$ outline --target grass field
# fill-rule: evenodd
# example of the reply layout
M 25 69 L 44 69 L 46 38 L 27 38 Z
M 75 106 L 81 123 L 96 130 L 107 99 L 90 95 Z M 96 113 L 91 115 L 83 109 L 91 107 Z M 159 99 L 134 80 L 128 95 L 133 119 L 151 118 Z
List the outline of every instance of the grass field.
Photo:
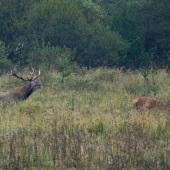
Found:
M 41 89 L 36 91 L 25 101 L 16 103 L 8 101 L 0 102 L 0 169 L 13 169 L 17 170 L 32 169 L 36 170 L 41 169 L 54 169 L 59 170 L 65 169 L 69 170 L 90 169 L 116 170 L 121 169 L 135 170 L 140 169 L 170 169 L 170 113 L 169 109 L 161 110 L 151 110 L 137 111 L 133 109 L 132 104 L 133 99 L 140 96 L 146 96 L 155 98 L 166 102 L 170 101 L 169 89 L 170 83 L 170 78 L 167 70 L 149 71 L 147 76 L 144 75 L 144 71 L 129 71 L 124 72 L 119 69 L 98 68 L 94 70 L 85 70 L 65 78 L 64 83 L 61 82 L 56 71 L 50 71 L 46 72 L 42 70 L 39 80 L 43 85 Z M 0 92 L 9 90 L 14 87 L 23 85 L 23 82 L 13 77 L 9 77 L 4 74 L 0 79 Z

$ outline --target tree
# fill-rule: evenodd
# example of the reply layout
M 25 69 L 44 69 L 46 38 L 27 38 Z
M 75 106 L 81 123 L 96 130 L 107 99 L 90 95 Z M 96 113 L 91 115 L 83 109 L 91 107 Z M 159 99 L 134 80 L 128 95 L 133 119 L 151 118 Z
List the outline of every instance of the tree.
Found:
M 59 1 L 53 0 L 49 1 L 45 0 L 40 3 L 34 5 L 34 8 L 30 9 L 27 15 L 27 43 L 34 39 L 41 45 L 42 40 L 47 44 L 49 41 L 52 46 L 57 46 L 61 47 L 65 46 L 72 49 L 76 49 L 76 55 L 75 60 L 79 63 L 85 66 L 97 66 L 105 64 L 116 65 L 119 55 L 123 53 L 126 49 L 126 45 L 123 40 L 119 34 L 115 32 L 110 30 L 103 22 L 102 10 L 98 5 L 94 4 L 90 1 L 69 0 Z

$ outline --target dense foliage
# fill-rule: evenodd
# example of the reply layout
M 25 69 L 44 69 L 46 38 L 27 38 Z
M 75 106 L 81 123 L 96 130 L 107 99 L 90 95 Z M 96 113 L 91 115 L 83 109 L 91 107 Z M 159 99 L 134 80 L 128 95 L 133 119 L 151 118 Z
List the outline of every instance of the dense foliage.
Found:
M 48 66 L 53 65 L 54 61 L 58 60 L 64 56 L 64 52 L 60 53 L 59 51 L 64 51 L 63 49 L 70 49 L 71 61 L 75 61 L 80 65 L 89 67 L 102 66 L 109 66 L 142 67 L 146 67 L 151 64 L 161 67 L 169 63 L 170 53 L 169 49 L 170 45 L 169 34 L 170 36 L 170 5 L 169 0 L 149 0 L 103 0 L 99 1 L 93 0 L 32 0 L 27 1 L 25 0 L 8 0 L 4 1 L 0 1 L 0 40 L 8 47 L 6 55 L 9 60 L 20 66 L 32 65 L 33 61 L 38 64 L 38 68 L 42 64 Z M 56 48 L 56 50 L 50 51 L 48 56 L 47 52 L 45 56 L 47 62 L 43 62 L 43 53 L 37 57 L 38 51 L 44 51 L 44 48 L 50 50 Z M 52 55 L 54 60 L 48 59 Z

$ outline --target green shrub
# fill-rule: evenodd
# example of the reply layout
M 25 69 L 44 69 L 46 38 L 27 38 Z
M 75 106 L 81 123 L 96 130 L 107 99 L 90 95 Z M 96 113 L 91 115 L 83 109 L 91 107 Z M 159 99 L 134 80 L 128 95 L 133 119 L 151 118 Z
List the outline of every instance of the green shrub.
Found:
M 7 48 L 6 48 L 4 43 L 0 40 L 0 72 L 1 74 L 3 70 L 8 70 L 12 69 L 13 66 L 10 60 L 8 60 L 7 56 L 8 58 L 7 53 Z

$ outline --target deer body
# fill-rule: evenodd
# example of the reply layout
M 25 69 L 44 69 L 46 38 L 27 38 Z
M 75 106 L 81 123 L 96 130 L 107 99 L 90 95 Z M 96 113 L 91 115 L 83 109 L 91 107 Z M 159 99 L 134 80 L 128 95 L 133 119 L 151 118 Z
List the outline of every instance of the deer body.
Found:
M 14 76 L 20 79 L 21 79 L 27 83 L 26 85 L 19 87 L 13 88 L 12 90 L 5 92 L 1 92 L 0 95 L 0 100 L 5 100 L 9 99 L 10 100 L 19 101 L 27 99 L 34 91 L 40 88 L 42 84 L 36 81 L 35 79 L 37 79 L 40 75 L 40 71 L 39 74 L 36 76 L 35 77 L 34 71 L 30 74 L 34 75 L 34 80 L 33 77 L 30 79 L 23 79 L 20 75 L 20 77 L 16 75 L 17 74 L 11 72 L 11 74 L 9 75 Z
M 139 109 L 137 108 L 151 109 L 155 108 L 159 109 L 163 109 L 167 107 L 170 107 L 170 102 L 166 103 L 167 102 L 163 102 L 159 100 L 158 100 L 148 97 L 139 97 L 133 100 L 133 104 L 134 108 Z

